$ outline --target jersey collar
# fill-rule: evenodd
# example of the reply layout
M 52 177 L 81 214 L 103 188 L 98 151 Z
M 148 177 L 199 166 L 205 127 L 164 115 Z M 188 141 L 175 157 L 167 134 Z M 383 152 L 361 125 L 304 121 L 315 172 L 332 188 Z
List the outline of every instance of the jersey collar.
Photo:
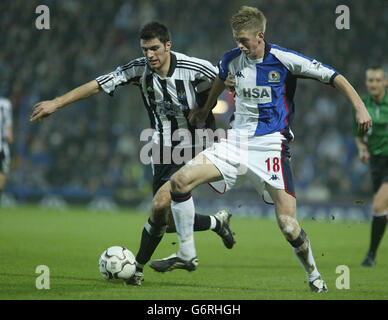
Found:
M 267 42 L 264 40 L 265 43 L 265 47 L 263 60 L 264 62 L 269 53 L 271 49 L 271 44 Z
M 170 65 L 168 72 L 166 77 L 171 77 L 173 74 L 176 68 L 177 63 L 177 59 L 175 54 L 171 52 L 170 55 L 171 58 Z M 148 62 L 146 65 L 149 72 L 153 74 L 153 73 L 157 74 L 154 70 L 149 67 Z
M 167 77 L 171 77 L 173 74 L 175 70 L 177 63 L 177 59 L 175 54 L 171 52 L 170 54 L 171 56 L 171 60 L 169 70 L 167 76 Z

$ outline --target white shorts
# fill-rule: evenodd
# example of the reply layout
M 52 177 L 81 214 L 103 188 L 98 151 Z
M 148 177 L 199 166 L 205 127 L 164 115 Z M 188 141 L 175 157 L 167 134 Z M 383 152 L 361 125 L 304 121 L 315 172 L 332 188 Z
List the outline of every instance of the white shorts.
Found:
M 249 136 L 233 129 L 228 131 L 227 139 L 223 139 L 218 143 L 214 143 L 211 147 L 201 152 L 209 160 L 217 167 L 223 176 L 223 180 L 215 182 L 209 183 L 217 192 L 223 193 L 246 181 L 250 181 L 266 203 L 274 203 L 265 188 L 265 182 L 277 189 L 283 190 L 295 197 L 294 187 L 290 165 L 290 156 L 288 143 L 284 136 L 278 132 L 261 136 Z

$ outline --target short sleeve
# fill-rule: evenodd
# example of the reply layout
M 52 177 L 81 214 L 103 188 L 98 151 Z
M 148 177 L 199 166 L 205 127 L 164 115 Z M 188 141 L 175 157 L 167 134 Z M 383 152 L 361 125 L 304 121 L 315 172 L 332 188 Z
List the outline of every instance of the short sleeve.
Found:
M 302 55 L 294 51 L 288 50 L 278 47 L 272 47 L 270 52 L 294 75 L 299 76 L 311 78 L 318 80 L 324 83 L 333 85 L 334 78 L 338 75 L 337 71 L 330 67 L 316 60 Z
M 96 80 L 102 89 L 108 94 L 112 95 L 117 87 L 123 85 L 134 83 L 138 83 L 140 78 L 143 73 L 146 66 L 145 58 L 141 58 L 133 60 L 127 64 L 122 66 L 117 67 L 116 70 L 107 74 L 97 77 Z

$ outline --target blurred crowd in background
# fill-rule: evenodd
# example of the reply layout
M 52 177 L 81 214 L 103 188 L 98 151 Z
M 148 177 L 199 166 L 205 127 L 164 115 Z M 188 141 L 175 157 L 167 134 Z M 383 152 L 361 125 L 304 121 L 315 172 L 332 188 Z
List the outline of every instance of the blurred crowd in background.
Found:
M 379 64 L 388 67 L 386 32 L 388 28 L 387 2 L 379 0 L 359 1 L 334 1 L 330 0 L 298 1 L 265 0 L 259 1 L 233 1 L 125 0 L 105 1 L 55 0 L 29 1 L 16 0 L 0 2 L 0 94 L 8 97 L 13 105 L 15 143 L 11 146 L 12 164 L 5 191 L 13 194 L 21 201 L 40 197 L 46 194 L 60 194 L 70 199 L 79 199 L 101 195 L 111 196 L 120 201 L 135 201 L 151 197 L 152 170 L 140 162 L 140 131 L 151 126 L 137 88 L 129 86 L 121 87 L 112 98 L 103 93 L 65 108 L 42 122 L 30 124 L 29 119 L 33 105 L 39 101 L 52 99 L 119 66 L 142 55 L 139 44 L 138 30 L 144 23 L 155 20 L 165 23 L 170 29 L 173 40 L 173 50 L 209 60 L 216 65 L 224 53 L 235 46 L 228 20 L 241 5 L 253 5 L 264 11 L 267 21 L 266 41 L 297 51 L 333 67 L 347 77 L 361 95 L 366 94 L 364 82 L 365 70 L 368 66 Z M 342 94 L 331 87 L 312 80 L 299 80 L 295 98 L 296 112 L 292 128 L 296 138 L 291 147 L 292 159 L 298 198 L 311 201 L 343 201 L 371 195 L 371 184 L 367 165 L 360 163 L 352 134 L 352 107 Z M 35 8 L 42 3 L 50 8 L 50 30 L 37 30 L 35 26 Z M 334 10 L 338 4 L 346 4 L 350 10 L 350 30 L 339 30 L 334 26 L 337 15 Z M 255 191 L 247 185 L 236 191 L 248 194 Z

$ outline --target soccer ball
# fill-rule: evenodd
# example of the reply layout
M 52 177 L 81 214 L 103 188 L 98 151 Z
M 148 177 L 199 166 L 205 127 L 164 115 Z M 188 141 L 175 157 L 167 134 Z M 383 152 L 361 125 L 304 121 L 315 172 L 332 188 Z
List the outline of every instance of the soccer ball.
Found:
M 127 280 L 132 277 L 136 270 L 136 263 L 135 258 L 132 252 L 126 248 L 121 246 L 112 246 L 105 250 L 101 255 L 99 261 L 99 268 L 100 272 L 104 279 L 109 280 Z

